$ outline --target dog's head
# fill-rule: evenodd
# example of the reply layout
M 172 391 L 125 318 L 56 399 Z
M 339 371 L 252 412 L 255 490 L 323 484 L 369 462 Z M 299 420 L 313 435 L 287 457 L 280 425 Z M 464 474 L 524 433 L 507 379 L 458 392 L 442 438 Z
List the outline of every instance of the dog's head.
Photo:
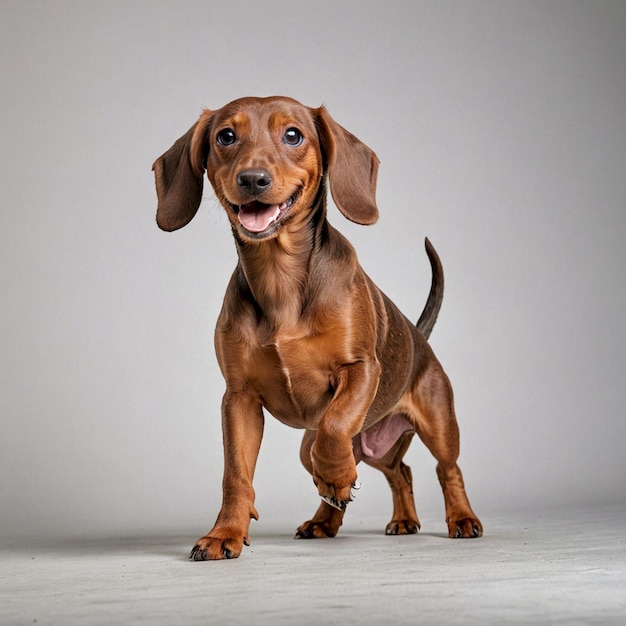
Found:
M 161 229 L 171 231 L 183 227 L 195 216 L 202 197 L 203 177 L 205 169 L 217 197 L 226 210 L 233 227 L 244 240 L 257 241 L 274 237 L 286 222 L 306 221 L 327 174 L 334 201 L 345 217 L 359 224 L 373 224 L 378 217 L 375 195 L 378 160 L 374 152 L 334 121 L 323 107 L 312 109 L 292 99 L 281 97 L 238 99 L 216 111 L 205 110 L 191 129 L 154 163 L 158 201 L 157 222 Z

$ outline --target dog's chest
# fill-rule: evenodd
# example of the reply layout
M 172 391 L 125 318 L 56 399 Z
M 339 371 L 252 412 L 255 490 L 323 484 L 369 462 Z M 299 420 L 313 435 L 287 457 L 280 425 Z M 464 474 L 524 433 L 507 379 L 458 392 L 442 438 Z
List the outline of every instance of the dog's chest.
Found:
M 263 348 L 257 376 L 266 408 L 274 417 L 291 426 L 299 428 L 315 428 L 333 396 L 333 368 L 332 359 L 319 348 L 314 341 L 299 341 L 275 341 Z

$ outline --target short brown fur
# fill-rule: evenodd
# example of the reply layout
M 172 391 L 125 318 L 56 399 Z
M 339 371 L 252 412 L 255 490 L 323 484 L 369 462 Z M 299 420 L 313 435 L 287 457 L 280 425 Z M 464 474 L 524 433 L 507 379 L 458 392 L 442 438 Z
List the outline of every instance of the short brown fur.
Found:
M 314 517 L 297 528 L 297 538 L 329 537 L 337 534 L 357 480 L 356 464 L 360 459 L 383 472 L 393 492 L 393 513 L 386 534 L 415 534 L 420 526 L 413 499 L 411 469 L 401 461 L 415 432 L 438 460 L 437 471 L 444 496 L 449 537 L 476 537 L 482 535 L 482 525 L 470 507 L 458 465 L 459 437 L 450 382 L 426 341 L 441 305 L 443 277 L 439 259 L 427 240 L 427 249 L 433 270 L 433 287 L 418 326 L 407 320 L 361 269 L 352 245 L 326 220 L 326 184 L 342 214 L 358 224 L 373 224 L 378 217 L 375 195 L 378 160 L 375 153 L 332 119 L 324 108 L 313 109 L 287 98 L 241 98 L 216 111 L 204 110 L 196 124 L 154 163 L 158 199 L 157 222 L 164 231 L 180 228 L 193 218 L 201 201 L 204 170 L 231 223 L 239 260 L 226 292 L 215 335 L 216 354 L 226 383 L 222 414 L 225 459 L 222 506 L 213 529 L 196 542 L 190 557 L 200 560 L 238 557 L 248 540 L 250 518 L 259 518 L 254 505 L 253 475 L 263 433 L 263 408 L 287 425 L 305 430 L 300 455 L 323 500 Z M 395 428 L 391 444 L 375 433 Z

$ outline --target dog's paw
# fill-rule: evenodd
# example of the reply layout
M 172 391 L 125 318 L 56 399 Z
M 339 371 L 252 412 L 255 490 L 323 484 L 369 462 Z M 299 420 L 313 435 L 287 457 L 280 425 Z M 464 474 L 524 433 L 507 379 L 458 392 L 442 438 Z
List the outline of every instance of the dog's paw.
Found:
M 339 511 L 344 512 L 347 506 L 355 497 L 354 491 L 360 489 L 360 485 L 353 484 L 349 487 L 341 489 L 325 483 L 316 478 L 315 483 L 318 489 L 319 494 L 323 501 L 330 506 Z
M 330 506 L 340 511 L 344 511 L 349 503 L 354 500 L 355 496 L 354 492 L 359 490 L 361 485 L 356 483 L 356 466 L 352 474 L 351 471 L 351 478 L 345 487 L 340 486 L 343 481 L 331 482 L 326 482 L 318 475 L 314 474 L 313 480 L 323 501 Z
M 344 510 L 331 506 L 323 501 L 312 519 L 303 523 L 297 530 L 294 538 L 299 539 L 327 538 L 334 537 L 338 532 L 342 524 L 344 514 Z
M 332 456 L 319 454 L 317 441 L 312 447 L 311 455 L 313 466 L 312 474 L 314 483 L 322 500 L 332 507 L 340 511 L 344 511 L 349 502 L 354 499 L 354 490 L 358 490 L 356 465 L 352 449 L 351 441 L 348 441 L 349 446 L 343 455 L 340 450 L 336 450 Z
M 450 521 L 448 522 L 449 538 L 474 538 L 481 537 L 483 533 L 483 528 L 481 522 L 475 518 L 465 518 L 460 520 Z
M 332 507 L 338 510 L 343 512 L 346 508 L 348 503 L 352 501 L 352 497 L 346 500 L 339 500 L 334 496 L 330 497 L 326 496 L 322 496 L 322 500 Z
M 245 537 L 221 536 L 223 533 L 212 532 L 198 539 L 191 551 L 189 558 L 196 561 L 217 560 L 236 558 L 240 556 L 244 545 L 250 545 L 249 539 Z
M 354 500 L 356 496 L 354 492 L 359 490 L 361 487 L 361 483 L 357 484 L 353 484 L 349 491 L 349 496 L 347 500 L 338 500 L 336 496 L 329 497 L 325 496 L 322 496 L 322 500 L 334 508 L 338 510 L 343 512 L 346 508 L 348 503 Z
M 387 524 L 385 531 L 385 535 L 396 535 L 417 534 L 420 529 L 420 523 L 416 520 L 393 520 Z
M 294 538 L 299 539 L 329 538 L 333 537 L 337 534 L 339 527 L 332 523 L 321 522 L 317 522 L 310 520 L 301 525 L 297 530 Z

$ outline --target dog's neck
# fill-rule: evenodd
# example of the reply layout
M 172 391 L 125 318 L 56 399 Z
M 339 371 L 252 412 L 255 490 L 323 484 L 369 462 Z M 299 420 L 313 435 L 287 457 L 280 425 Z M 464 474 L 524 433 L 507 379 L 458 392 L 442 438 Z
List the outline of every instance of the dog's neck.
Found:
M 306 210 L 308 218 L 299 224 L 297 220 L 283 224 L 276 237 L 262 242 L 246 242 L 235 234 L 240 270 L 258 308 L 259 314 L 265 324 L 272 330 L 295 328 L 301 319 L 306 300 L 311 259 L 328 235 L 328 224 L 326 220 L 326 198 L 324 193 L 318 196 L 314 206 Z

